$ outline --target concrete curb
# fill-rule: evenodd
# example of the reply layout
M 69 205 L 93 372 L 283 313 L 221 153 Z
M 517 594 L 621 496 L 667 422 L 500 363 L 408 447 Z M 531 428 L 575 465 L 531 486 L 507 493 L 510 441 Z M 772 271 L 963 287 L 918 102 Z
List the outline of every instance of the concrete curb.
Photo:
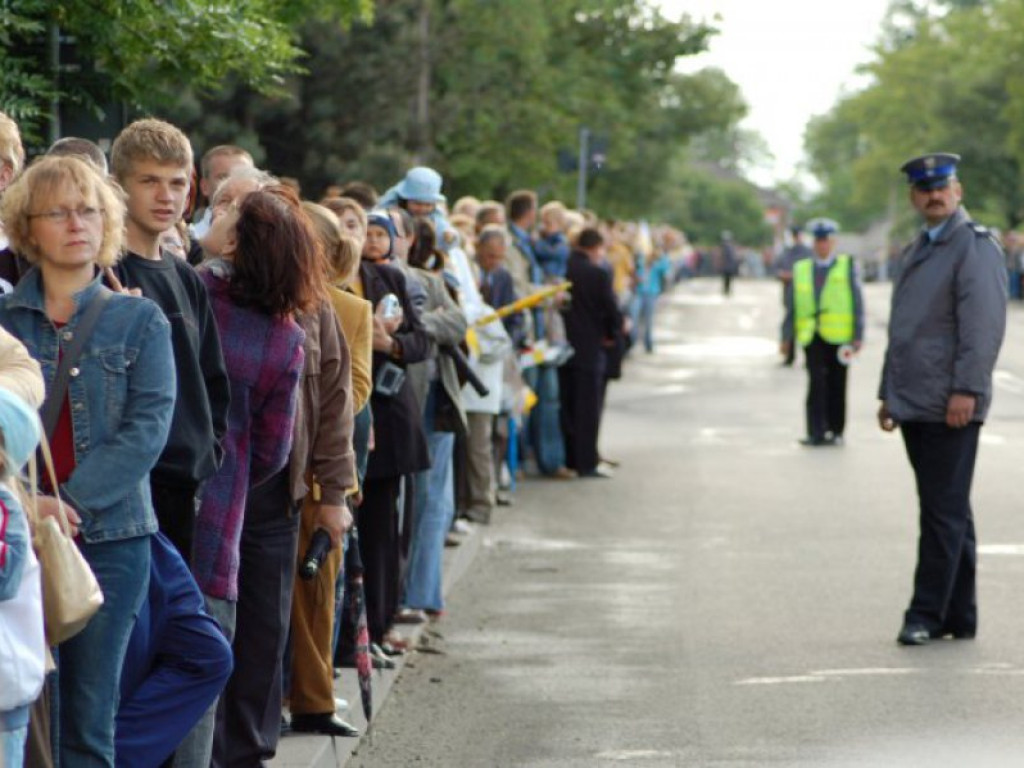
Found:
M 351 709 L 343 715 L 345 720 L 360 729 L 362 738 L 334 738 L 320 735 L 288 734 L 280 740 L 276 757 L 267 764 L 275 768 L 342 768 L 365 740 L 373 735 L 366 736 L 366 722 L 363 716 L 357 677 L 354 669 L 345 669 L 335 685 L 335 695 L 348 701 Z M 471 566 L 480 550 L 484 536 L 480 526 L 475 525 L 470 533 L 462 536 L 462 545 L 445 549 L 444 564 L 443 592 L 446 596 Z M 373 677 L 373 701 L 375 714 L 380 712 L 407 661 L 415 658 L 415 650 L 394 659 L 397 663 L 396 669 L 375 671 Z M 412 647 L 416 646 L 421 636 L 429 625 L 421 625 L 403 632 L 410 637 Z

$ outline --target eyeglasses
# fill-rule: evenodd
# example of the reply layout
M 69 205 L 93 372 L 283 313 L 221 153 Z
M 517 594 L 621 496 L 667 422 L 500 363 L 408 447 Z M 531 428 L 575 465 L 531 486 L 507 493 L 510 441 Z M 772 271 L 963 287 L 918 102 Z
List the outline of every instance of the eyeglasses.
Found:
M 29 215 L 28 220 L 40 218 L 55 224 L 66 224 L 70 219 L 73 214 L 77 215 L 78 219 L 85 222 L 94 222 L 99 220 L 104 209 L 90 206 L 85 206 L 74 209 L 60 208 Z

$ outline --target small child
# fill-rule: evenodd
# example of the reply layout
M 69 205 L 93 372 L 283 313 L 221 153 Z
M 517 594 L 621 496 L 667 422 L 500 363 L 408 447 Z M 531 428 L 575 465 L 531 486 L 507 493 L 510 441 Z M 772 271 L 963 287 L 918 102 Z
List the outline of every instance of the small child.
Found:
M 17 396 L 0 388 L 0 766 L 7 768 L 22 768 L 30 707 L 41 692 L 45 671 L 46 653 L 39 565 L 32 548 L 28 521 L 19 498 L 16 479 L 39 443 L 40 428 L 37 414 Z
M 537 260 L 543 271 L 546 282 L 564 278 L 570 249 L 565 233 L 567 208 L 560 201 L 551 201 L 540 208 L 539 214 L 541 223 L 540 236 L 534 245 L 534 250 Z

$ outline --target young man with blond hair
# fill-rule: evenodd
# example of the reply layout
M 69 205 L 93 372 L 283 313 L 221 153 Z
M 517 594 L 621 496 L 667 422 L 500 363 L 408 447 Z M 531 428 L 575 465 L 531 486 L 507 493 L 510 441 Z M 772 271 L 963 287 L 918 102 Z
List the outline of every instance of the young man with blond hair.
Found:
M 229 400 L 229 385 L 218 334 L 204 285 L 190 265 L 160 249 L 160 235 L 181 219 L 188 197 L 193 156 L 187 137 L 175 126 L 157 119 L 142 119 L 127 126 L 116 139 L 111 150 L 112 172 L 126 193 L 126 253 L 114 270 L 121 285 L 157 302 L 171 322 L 177 384 L 177 396 L 170 434 L 164 451 L 151 474 L 152 500 L 162 532 L 172 541 L 186 561 L 190 561 L 197 497 L 202 482 L 216 471 L 221 457 L 220 440 L 226 429 Z

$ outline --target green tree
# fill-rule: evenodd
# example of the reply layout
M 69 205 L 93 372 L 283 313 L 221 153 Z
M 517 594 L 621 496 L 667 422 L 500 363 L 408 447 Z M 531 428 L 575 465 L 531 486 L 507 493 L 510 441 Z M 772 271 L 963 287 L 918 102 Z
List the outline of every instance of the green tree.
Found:
M 111 96 L 151 109 L 180 92 L 183 81 L 199 92 L 220 87 L 227 76 L 237 76 L 250 87 L 267 93 L 280 89 L 282 75 L 299 71 L 302 51 L 297 44 L 296 30 L 300 23 L 313 17 L 323 24 L 338 25 L 371 13 L 372 0 L 243 0 L 212 2 L 197 0 L 132 0 L 63 0 L 57 3 L 40 0 L 6 0 L 0 7 L 0 107 L 18 118 L 29 133 L 38 131 L 50 113 L 54 97 L 92 105 L 107 103 Z M 51 53 L 56 34 L 73 46 L 75 62 L 57 72 Z
M 885 35 L 875 50 L 875 59 L 864 68 L 871 80 L 867 88 L 840 101 L 829 114 L 811 123 L 805 140 L 812 170 L 823 184 L 822 200 L 834 204 L 851 219 L 861 223 L 895 209 L 905 213 L 905 185 L 897 169 L 907 158 L 929 151 L 953 151 L 964 157 L 959 172 L 965 188 L 965 202 L 977 218 L 990 224 L 1014 227 L 1024 219 L 1023 175 L 1024 163 L 1024 78 L 1020 75 L 1024 42 L 1024 6 L 1017 0 L 996 0 L 990 3 L 948 2 L 935 11 L 917 3 L 898 3 L 893 8 L 902 11 L 901 36 Z M 903 216 L 906 228 L 913 225 L 913 216 Z

